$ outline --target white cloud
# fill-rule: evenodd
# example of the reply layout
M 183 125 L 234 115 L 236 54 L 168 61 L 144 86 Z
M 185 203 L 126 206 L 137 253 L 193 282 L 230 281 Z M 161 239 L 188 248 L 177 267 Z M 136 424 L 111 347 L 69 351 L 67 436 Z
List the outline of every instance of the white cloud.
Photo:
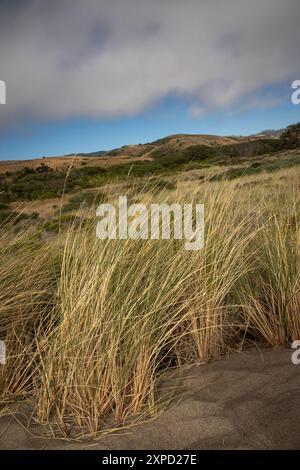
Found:
M 0 5 L 0 77 L 7 83 L 7 103 L 5 112 L 1 109 L 0 119 L 4 120 L 28 117 L 61 119 L 78 116 L 99 117 L 132 115 L 141 111 L 170 93 L 174 93 L 198 103 L 189 110 L 192 115 L 211 109 L 225 108 L 254 93 L 264 86 L 276 84 L 283 80 L 299 78 L 300 29 L 298 24 L 300 5 L 298 0 L 168 0 L 55 0 L 51 2 L 44 0 L 25 0 L 21 2 L 10 1 Z

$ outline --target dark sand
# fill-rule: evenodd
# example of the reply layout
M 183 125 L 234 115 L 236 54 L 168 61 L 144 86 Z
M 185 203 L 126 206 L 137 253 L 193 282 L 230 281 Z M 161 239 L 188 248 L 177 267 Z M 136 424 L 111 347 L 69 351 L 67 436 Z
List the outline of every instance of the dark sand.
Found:
M 106 437 L 96 442 L 82 443 L 33 437 L 14 417 L 6 416 L 0 417 L 0 449 L 102 449 L 106 450 L 123 449 L 272 449 L 300 449 L 300 365 L 296 366 L 291 363 L 291 350 L 263 350 L 253 349 L 246 352 L 235 354 L 218 362 L 191 369 L 185 381 L 186 392 L 179 403 L 154 420 L 134 427 L 122 434 Z M 22 421 L 22 417 L 17 415 L 18 419 Z

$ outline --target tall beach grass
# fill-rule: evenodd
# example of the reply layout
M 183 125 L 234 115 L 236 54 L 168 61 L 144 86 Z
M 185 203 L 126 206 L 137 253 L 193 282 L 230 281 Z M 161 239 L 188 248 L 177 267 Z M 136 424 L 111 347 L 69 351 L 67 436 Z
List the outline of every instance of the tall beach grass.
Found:
M 30 401 L 37 419 L 43 423 L 50 423 L 56 435 L 67 437 L 88 435 L 97 437 L 102 432 L 155 416 L 162 404 L 160 387 L 169 371 L 218 359 L 233 350 L 242 348 L 249 341 L 261 342 L 270 346 L 283 346 L 300 336 L 299 302 L 299 170 L 289 169 L 278 173 L 266 182 L 262 174 L 254 184 L 253 178 L 216 182 L 203 181 L 178 182 L 177 189 L 147 190 L 147 183 L 142 191 L 132 189 L 131 197 L 147 205 L 153 202 L 205 203 L 205 243 L 202 250 L 186 251 L 182 240 L 111 240 L 101 241 L 96 238 L 96 221 L 94 207 L 75 223 L 48 238 L 42 237 L 43 228 L 4 224 L 0 230 L 0 338 L 7 343 L 7 365 L 1 366 L 0 401 L 3 407 L 17 401 Z

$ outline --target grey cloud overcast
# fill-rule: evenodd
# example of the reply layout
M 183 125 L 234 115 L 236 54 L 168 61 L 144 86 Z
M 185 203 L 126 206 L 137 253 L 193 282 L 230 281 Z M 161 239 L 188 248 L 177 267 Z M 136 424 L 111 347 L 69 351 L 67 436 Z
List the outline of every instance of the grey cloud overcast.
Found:
M 14 1 L 0 1 L 0 78 L 6 81 L 8 100 L 6 112 L 0 115 L 1 120 L 21 119 L 25 115 L 37 118 L 61 119 L 78 116 L 99 117 L 131 115 L 142 111 L 171 92 L 192 100 L 191 114 L 198 115 L 208 110 L 222 108 L 233 105 L 245 97 L 254 95 L 264 86 L 277 84 L 284 80 L 299 78 L 300 27 L 300 0 L 161 0 L 56 0 L 52 1 L 34 0 Z

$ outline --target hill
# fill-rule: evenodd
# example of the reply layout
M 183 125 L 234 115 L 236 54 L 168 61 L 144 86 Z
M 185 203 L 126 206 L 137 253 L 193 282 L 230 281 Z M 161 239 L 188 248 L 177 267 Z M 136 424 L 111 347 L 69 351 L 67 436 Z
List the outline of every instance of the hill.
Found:
M 267 135 L 266 132 L 252 136 L 222 136 L 202 134 L 177 134 L 168 136 L 149 143 L 127 145 L 108 151 L 98 151 L 90 153 L 79 153 L 60 156 L 43 157 L 33 159 L 8 161 L 8 160 L 0 161 L 0 173 L 12 172 L 27 168 L 36 169 L 42 164 L 47 164 L 47 166 L 54 170 L 67 170 L 71 165 L 76 168 L 89 165 L 105 167 L 129 162 L 151 160 L 155 159 L 157 155 L 176 154 L 186 151 L 186 149 L 194 148 L 197 146 L 203 146 L 212 148 L 252 141 L 264 138 L 272 138 L 272 135 Z
M 110 182 L 121 182 L 130 178 L 147 177 L 159 177 L 187 171 L 209 168 L 215 172 L 209 178 L 215 180 L 226 178 L 234 178 L 247 174 L 254 174 L 265 171 L 274 171 L 284 167 L 294 166 L 300 163 L 299 153 L 300 145 L 300 124 L 289 126 L 279 138 L 245 137 L 222 137 L 202 135 L 192 136 L 183 134 L 164 138 L 149 144 L 130 146 L 123 147 L 107 154 L 93 157 L 79 155 L 0 163 L 0 202 L 2 209 L 7 210 L 7 204 L 22 200 L 42 200 L 61 197 L 62 193 L 79 193 L 88 188 L 98 188 Z

